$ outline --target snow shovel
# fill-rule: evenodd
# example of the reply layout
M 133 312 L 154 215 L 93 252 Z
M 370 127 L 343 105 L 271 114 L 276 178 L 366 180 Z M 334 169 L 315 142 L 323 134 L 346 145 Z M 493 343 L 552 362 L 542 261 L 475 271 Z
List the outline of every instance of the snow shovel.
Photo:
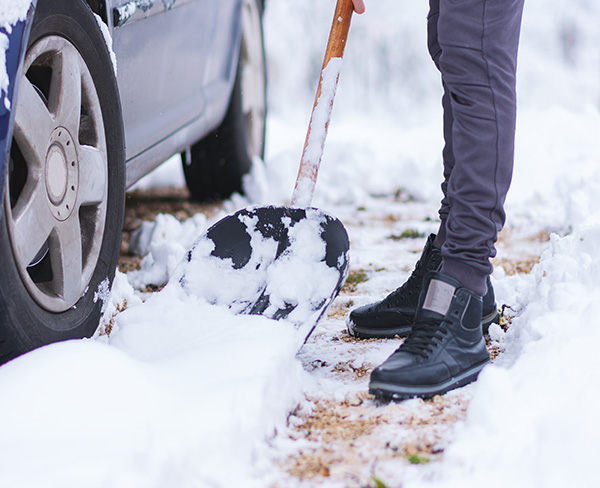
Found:
M 290 206 L 268 206 L 243 209 L 217 222 L 196 240 L 174 277 L 189 295 L 203 298 L 211 303 L 229 307 L 234 313 L 259 314 L 276 320 L 285 319 L 293 323 L 305 341 L 342 287 L 348 274 L 349 244 L 347 232 L 339 220 L 323 211 L 310 207 L 319 168 L 353 9 L 352 0 L 338 0 L 299 170 Z

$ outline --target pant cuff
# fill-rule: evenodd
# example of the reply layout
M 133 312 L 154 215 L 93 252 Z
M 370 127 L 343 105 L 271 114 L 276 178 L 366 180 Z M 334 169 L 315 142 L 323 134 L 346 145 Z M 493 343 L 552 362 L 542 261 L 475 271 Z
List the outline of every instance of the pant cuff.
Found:
M 473 267 L 458 260 L 444 258 L 440 272 L 453 278 L 460 282 L 462 286 L 476 293 L 481 296 L 484 296 L 487 292 L 487 274 L 480 271 Z

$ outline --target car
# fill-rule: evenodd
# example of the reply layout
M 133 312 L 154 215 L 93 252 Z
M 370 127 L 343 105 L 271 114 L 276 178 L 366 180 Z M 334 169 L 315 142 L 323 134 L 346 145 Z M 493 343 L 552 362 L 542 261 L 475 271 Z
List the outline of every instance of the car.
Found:
M 0 30 L 0 41 L 7 38 L 6 63 L 9 85 L 0 90 L 0 176 L 0 364 L 44 344 L 93 335 L 100 322 L 103 294 L 110 288 L 119 256 L 126 190 L 172 155 L 182 154 L 185 178 L 193 199 L 224 198 L 242 189 L 242 180 L 254 160 L 264 154 L 266 106 L 266 77 L 262 22 L 264 0 L 32 0 L 24 18 Z

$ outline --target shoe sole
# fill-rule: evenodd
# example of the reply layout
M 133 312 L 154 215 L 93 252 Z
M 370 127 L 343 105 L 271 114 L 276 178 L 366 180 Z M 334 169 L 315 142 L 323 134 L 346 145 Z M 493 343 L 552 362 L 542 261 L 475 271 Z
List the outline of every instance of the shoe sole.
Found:
M 405 337 L 410 333 L 412 326 L 405 326 L 393 329 L 385 328 L 387 329 L 367 328 L 362 328 L 348 318 L 346 324 L 349 335 L 361 339 L 388 339 L 397 337 Z
M 479 374 L 484 367 L 491 362 L 489 359 L 466 370 L 459 375 L 437 385 L 420 386 L 408 385 L 400 385 L 378 381 L 369 383 L 369 393 L 377 397 L 392 400 L 403 400 L 417 397 L 420 398 L 430 398 L 434 396 L 444 394 L 451 390 L 464 386 L 476 380 Z
M 408 336 L 411 330 L 411 326 L 404 326 L 394 329 L 384 328 L 386 329 L 369 327 L 367 328 L 363 328 L 355 323 L 348 317 L 346 324 L 347 331 L 350 336 L 360 339 L 389 339 L 398 337 L 402 338 Z M 492 312 L 482 317 L 481 325 L 483 334 L 487 335 L 490 327 L 492 323 L 500 324 L 500 316 L 497 310 L 495 308 Z

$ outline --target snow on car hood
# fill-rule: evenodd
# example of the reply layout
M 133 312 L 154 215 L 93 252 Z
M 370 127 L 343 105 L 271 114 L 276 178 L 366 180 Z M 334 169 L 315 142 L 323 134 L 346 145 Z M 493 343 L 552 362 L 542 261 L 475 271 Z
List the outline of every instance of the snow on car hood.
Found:
M 31 0 L 0 0 L 0 29 L 8 33 L 12 32 L 12 27 L 18 22 L 24 20 L 31 4 Z M 6 68 L 6 51 L 8 47 L 8 37 L 4 32 L 0 32 L 0 95 L 8 90 L 10 80 Z
M 32 1 L 33 0 L 0 0 L 0 27 L 5 28 L 10 31 L 10 27 L 14 25 L 20 20 L 24 20 Z

